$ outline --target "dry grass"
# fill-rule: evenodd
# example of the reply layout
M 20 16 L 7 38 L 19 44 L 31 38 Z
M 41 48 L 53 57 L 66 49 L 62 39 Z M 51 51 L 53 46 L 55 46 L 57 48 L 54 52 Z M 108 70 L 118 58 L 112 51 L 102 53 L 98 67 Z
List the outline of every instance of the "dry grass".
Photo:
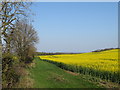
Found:
M 69 71 L 66 71 L 66 70 L 64 71 L 75 76 L 78 76 L 80 74 L 78 73 L 73 72 Z
M 30 62 L 29 67 L 33 67 L 34 68 L 35 67 L 35 63 L 33 63 L 35 62 L 31 63 Z
M 63 76 L 55 73 L 53 73 L 46 79 L 51 80 L 53 80 L 57 82 L 59 82 L 66 83 L 67 81 Z
M 15 88 L 32 88 L 33 86 L 34 80 L 30 78 L 30 74 L 26 69 L 22 67 L 18 67 L 17 69 L 19 69 L 17 73 L 21 76 L 20 80 L 15 86 Z
M 34 80 L 27 76 L 23 77 L 22 77 L 19 82 L 16 88 L 32 88 L 33 86 Z

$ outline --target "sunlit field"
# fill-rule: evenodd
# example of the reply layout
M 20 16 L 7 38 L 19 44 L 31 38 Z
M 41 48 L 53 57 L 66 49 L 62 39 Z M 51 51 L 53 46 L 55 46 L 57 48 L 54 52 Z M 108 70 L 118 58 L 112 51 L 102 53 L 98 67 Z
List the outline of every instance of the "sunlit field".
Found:
M 94 52 L 78 54 L 68 54 L 58 55 L 54 55 L 40 56 L 41 59 L 47 60 L 59 66 L 64 69 L 71 70 L 69 71 L 77 72 L 85 74 L 87 74 L 99 77 L 103 79 L 109 80 L 115 82 L 119 83 L 118 61 L 118 49 L 112 49 L 114 50 L 110 50 L 98 52 Z

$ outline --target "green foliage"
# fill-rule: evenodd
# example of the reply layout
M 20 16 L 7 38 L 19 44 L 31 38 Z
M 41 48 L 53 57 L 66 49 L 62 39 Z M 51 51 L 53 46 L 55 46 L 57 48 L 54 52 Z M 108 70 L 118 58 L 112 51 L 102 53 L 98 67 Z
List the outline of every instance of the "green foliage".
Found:
M 3 54 L 2 63 L 2 81 L 3 87 L 8 87 L 6 88 L 11 87 L 13 86 L 11 85 L 13 85 L 17 82 L 19 81 L 19 77 L 20 77 L 17 73 L 15 68 L 17 64 L 15 63 L 18 63 L 18 58 L 13 55 L 6 53 L 7 54 Z

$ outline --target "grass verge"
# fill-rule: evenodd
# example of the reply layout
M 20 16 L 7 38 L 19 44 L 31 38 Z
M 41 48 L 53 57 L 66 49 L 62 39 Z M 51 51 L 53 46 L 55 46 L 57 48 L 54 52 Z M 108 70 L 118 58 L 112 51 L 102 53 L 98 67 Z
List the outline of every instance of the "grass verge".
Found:
M 33 87 L 36 88 L 100 88 L 103 86 L 99 86 L 96 84 L 88 81 L 87 79 L 85 80 L 78 75 L 73 75 L 60 68 L 53 64 L 43 61 L 42 62 L 39 58 L 35 58 L 35 62 L 34 60 L 35 66 L 29 69 L 30 73 L 30 79 L 31 77 L 34 81 Z

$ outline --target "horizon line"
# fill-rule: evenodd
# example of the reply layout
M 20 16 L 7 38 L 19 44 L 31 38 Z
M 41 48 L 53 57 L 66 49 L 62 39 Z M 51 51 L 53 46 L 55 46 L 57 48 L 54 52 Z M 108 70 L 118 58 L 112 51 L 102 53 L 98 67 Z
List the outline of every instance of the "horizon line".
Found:
M 99 50 L 107 50 L 116 49 L 120 49 L 119 47 L 115 47 L 117 48 L 106 48 L 96 49 L 89 51 L 51 51 L 53 52 L 49 51 L 35 51 L 37 52 L 50 53 L 82 53 L 93 52 Z

